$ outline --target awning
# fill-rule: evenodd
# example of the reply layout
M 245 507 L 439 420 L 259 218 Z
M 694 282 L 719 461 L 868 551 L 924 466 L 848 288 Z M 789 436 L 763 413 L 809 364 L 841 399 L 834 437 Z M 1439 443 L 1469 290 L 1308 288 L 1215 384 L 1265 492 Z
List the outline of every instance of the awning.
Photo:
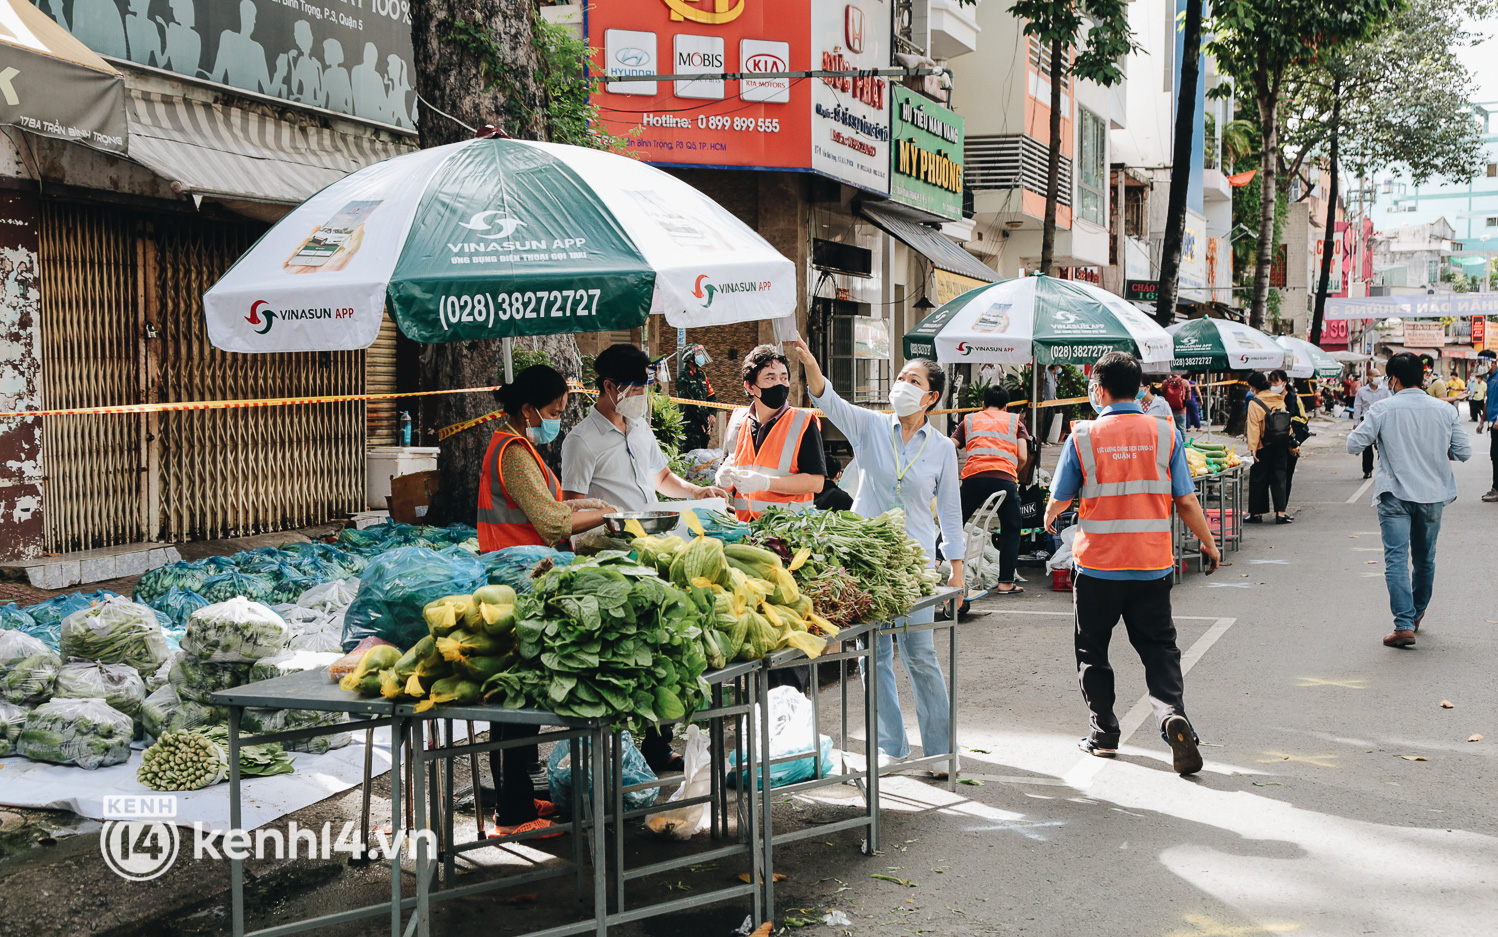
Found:
M 136 90 L 129 91 L 129 157 L 174 183 L 184 195 L 289 204 L 296 204 L 359 168 L 411 151 L 415 147 L 393 144 L 316 125 L 313 121 L 280 118 L 255 110 Z
M 938 268 L 987 283 L 996 282 L 1001 279 L 995 270 L 985 265 L 936 229 L 910 221 L 874 204 L 861 205 L 860 212 L 879 227 L 925 257 Z
M 1450 359 L 1474 359 L 1478 356 L 1476 352 L 1471 346 L 1451 345 L 1436 347 L 1424 347 L 1406 346 L 1404 351 L 1418 354 L 1422 353 L 1429 354 L 1435 357 L 1442 357 Z
M 118 71 L 30 3 L 19 0 L 0 0 L 0 101 L 0 124 L 16 126 L 30 133 L 78 143 L 114 153 L 126 152 L 124 79 Z

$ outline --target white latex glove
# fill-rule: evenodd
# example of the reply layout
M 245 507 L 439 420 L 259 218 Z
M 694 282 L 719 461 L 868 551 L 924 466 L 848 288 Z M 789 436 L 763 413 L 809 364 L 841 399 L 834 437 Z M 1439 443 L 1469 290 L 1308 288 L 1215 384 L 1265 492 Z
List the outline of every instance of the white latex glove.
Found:
M 740 491 L 751 492 L 770 490 L 771 477 L 760 472 L 740 470 L 737 474 L 736 486 Z
M 738 470 L 734 465 L 726 463 L 715 473 L 715 483 L 718 488 L 727 490 L 735 487 L 738 475 Z

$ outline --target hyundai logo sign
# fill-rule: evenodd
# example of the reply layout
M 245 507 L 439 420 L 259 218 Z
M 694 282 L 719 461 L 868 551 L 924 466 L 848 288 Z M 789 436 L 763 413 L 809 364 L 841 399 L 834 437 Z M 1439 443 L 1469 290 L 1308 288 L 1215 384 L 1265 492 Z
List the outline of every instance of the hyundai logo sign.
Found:
M 647 64 L 650 58 L 650 54 L 640 48 L 629 47 L 618 50 L 615 54 L 615 60 L 622 65 L 629 67 L 639 67 Z

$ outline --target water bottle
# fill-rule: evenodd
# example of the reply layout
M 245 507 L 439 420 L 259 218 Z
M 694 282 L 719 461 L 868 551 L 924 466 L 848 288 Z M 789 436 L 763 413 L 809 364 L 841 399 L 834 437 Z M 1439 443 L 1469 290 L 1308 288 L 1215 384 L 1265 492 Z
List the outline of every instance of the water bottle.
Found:
M 413 425 L 411 415 L 406 411 L 401 411 L 399 418 L 399 428 L 401 441 L 401 445 L 409 448 L 412 444 Z

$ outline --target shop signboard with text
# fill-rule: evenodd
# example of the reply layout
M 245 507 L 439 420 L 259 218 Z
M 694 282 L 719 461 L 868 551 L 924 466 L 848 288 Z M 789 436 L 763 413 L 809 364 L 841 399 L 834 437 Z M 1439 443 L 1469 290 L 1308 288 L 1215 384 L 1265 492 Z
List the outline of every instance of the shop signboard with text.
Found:
M 964 137 L 964 119 L 950 110 L 900 85 L 891 85 L 891 110 L 892 148 L 890 182 L 890 195 L 892 200 L 953 220 L 961 219 L 962 201 Z
M 598 85 L 593 98 L 610 133 L 630 137 L 629 153 L 647 162 L 666 165 L 793 169 L 810 169 L 811 79 L 739 79 L 609 82 Z M 739 72 L 778 73 L 814 68 L 810 50 L 811 12 L 806 3 L 776 3 L 764 0 L 612 0 L 587 6 L 585 27 L 595 73 L 619 76 Z
M 875 76 L 819 78 L 812 82 L 811 143 L 810 166 L 815 172 L 882 195 L 890 192 L 890 79 Z M 890 67 L 891 0 L 811 0 L 811 51 L 815 68 L 831 71 L 870 70 Z

